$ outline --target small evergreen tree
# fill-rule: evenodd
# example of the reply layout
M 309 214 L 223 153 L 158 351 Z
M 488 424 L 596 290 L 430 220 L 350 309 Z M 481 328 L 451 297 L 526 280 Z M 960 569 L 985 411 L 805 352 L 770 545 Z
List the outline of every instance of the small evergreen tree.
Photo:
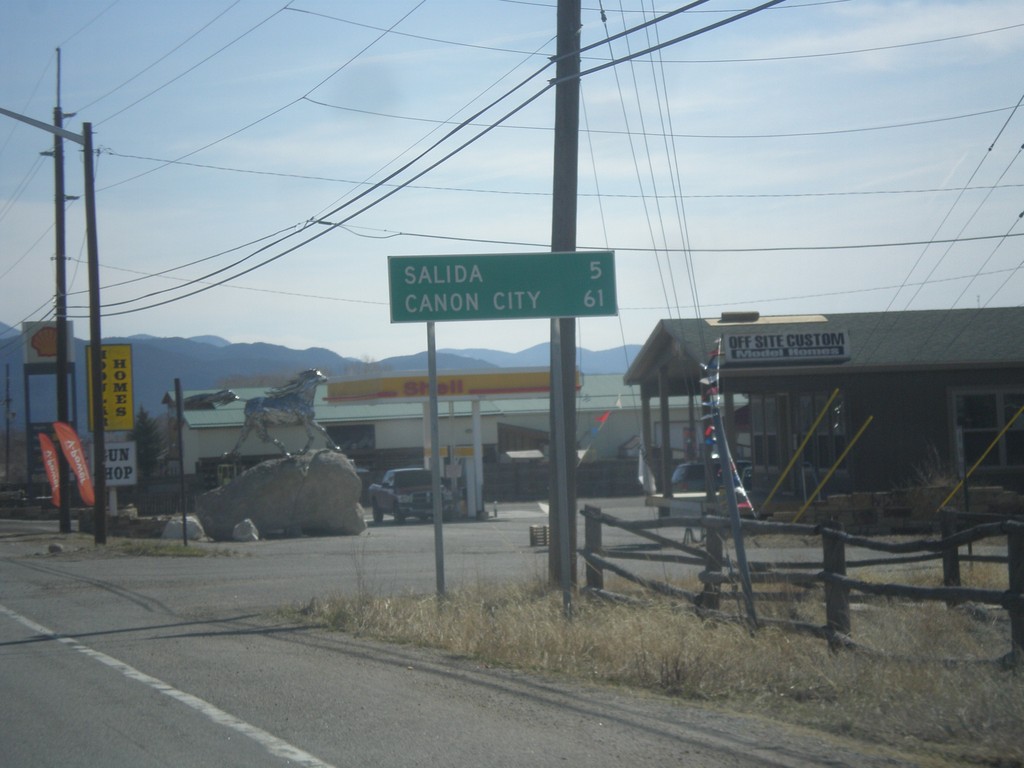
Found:
M 150 417 L 145 408 L 140 407 L 135 419 L 135 425 L 129 436 L 136 444 L 136 455 L 139 475 L 143 482 L 150 479 L 157 473 L 161 457 L 165 449 L 164 436 L 157 421 Z

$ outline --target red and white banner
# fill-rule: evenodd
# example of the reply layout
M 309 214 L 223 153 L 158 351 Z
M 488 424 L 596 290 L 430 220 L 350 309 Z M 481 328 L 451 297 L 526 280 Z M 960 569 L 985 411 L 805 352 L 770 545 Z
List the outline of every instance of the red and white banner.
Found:
M 79 493 L 84 503 L 90 506 L 95 505 L 95 498 L 93 485 L 86 457 L 78 436 L 73 427 L 63 422 L 54 422 L 53 426 L 59 440 L 62 451 L 78 481 Z
M 58 458 L 54 444 L 46 434 L 41 433 L 38 435 L 41 448 L 42 458 L 43 465 L 48 479 L 51 490 L 51 501 L 54 507 L 59 507 L 61 502 L 58 462 Z

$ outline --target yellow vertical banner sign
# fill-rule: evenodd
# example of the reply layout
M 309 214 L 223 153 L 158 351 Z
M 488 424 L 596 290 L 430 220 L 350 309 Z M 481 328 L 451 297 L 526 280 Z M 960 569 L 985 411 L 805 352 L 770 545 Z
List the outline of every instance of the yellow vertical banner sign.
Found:
M 102 369 L 102 397 L 104 416 L 104 430 L 109 431 L 131 431 L 134 427 L 134 406 L 131 344 L 101 345 Z M 92 403 L 92 393 L 91 356 L 87 354 L 87 364 L 89 388 L 89 402 Z M 89 428 L 94 431 L 93 415 L 91 407 L 89 413 Z

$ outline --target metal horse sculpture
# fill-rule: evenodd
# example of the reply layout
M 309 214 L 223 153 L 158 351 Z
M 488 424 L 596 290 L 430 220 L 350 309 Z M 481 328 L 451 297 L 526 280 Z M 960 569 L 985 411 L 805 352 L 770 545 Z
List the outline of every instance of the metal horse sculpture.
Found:
M 247 401 L 244 409 L 245 421 L 237 442 L 229 455 L 235 456 L 254 427 L 263 442 L 272 442 L 287 456 L 292 455 L 282 443 L 268 433 L 267 426 L 298 424 L 304 425 L 308 438 L 307 443 L 299 453 L 304 454 L 312 445 L 316 430 L 325 438 L 329 447 L 336 451 L 341 451 L 323 427 L 314 420 L 313 398 L 318 384 L 327 379 L 319 370 L 310 369 L 300 373 L 297 377 L 284 386 L 268 390 L 265 395 Z

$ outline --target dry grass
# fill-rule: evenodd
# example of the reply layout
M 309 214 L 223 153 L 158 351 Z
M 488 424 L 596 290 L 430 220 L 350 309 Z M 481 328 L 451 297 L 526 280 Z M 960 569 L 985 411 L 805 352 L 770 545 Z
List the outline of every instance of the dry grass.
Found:
M 237 554 L 230 549 L 196 545 L 196 543 L 186 545 L 182 543 L 162 540 L 142 539 L 116 539 L 107 544 L 107 548 L 110 552 L 131 556 L 166 557 L 197 557 L 234 556 Z
M 831 653 L 823 640 L 774 628 L 762 628 L 752 635 L 739 623 L 702 620 L 686 607 L 632 591 L 646 601 L 642 608 L 580 597 L 575 600 L 573 620 L 564 619 L 561 594 L 536 584 L 502 587 L 484 586 L 449 594 L 444 600 L 422 596 L 375 598 L 365 595 L 314 601 L 301 612 L 310 621 L 361 636 L 446 650 L 492 664 L 647 690 L 801 724 L 962 764 L 1024 766 L 1024 673 L 1005 669 L 995 661 L 1009 650 L 1009 623 L 1004 612 L 882 601 L 855 606 L 852 639 L 873 651 Z M 791 600 L 759 604 L 760 615 L 786 616 L 823 625 L 821 594 L 793 591 Z

